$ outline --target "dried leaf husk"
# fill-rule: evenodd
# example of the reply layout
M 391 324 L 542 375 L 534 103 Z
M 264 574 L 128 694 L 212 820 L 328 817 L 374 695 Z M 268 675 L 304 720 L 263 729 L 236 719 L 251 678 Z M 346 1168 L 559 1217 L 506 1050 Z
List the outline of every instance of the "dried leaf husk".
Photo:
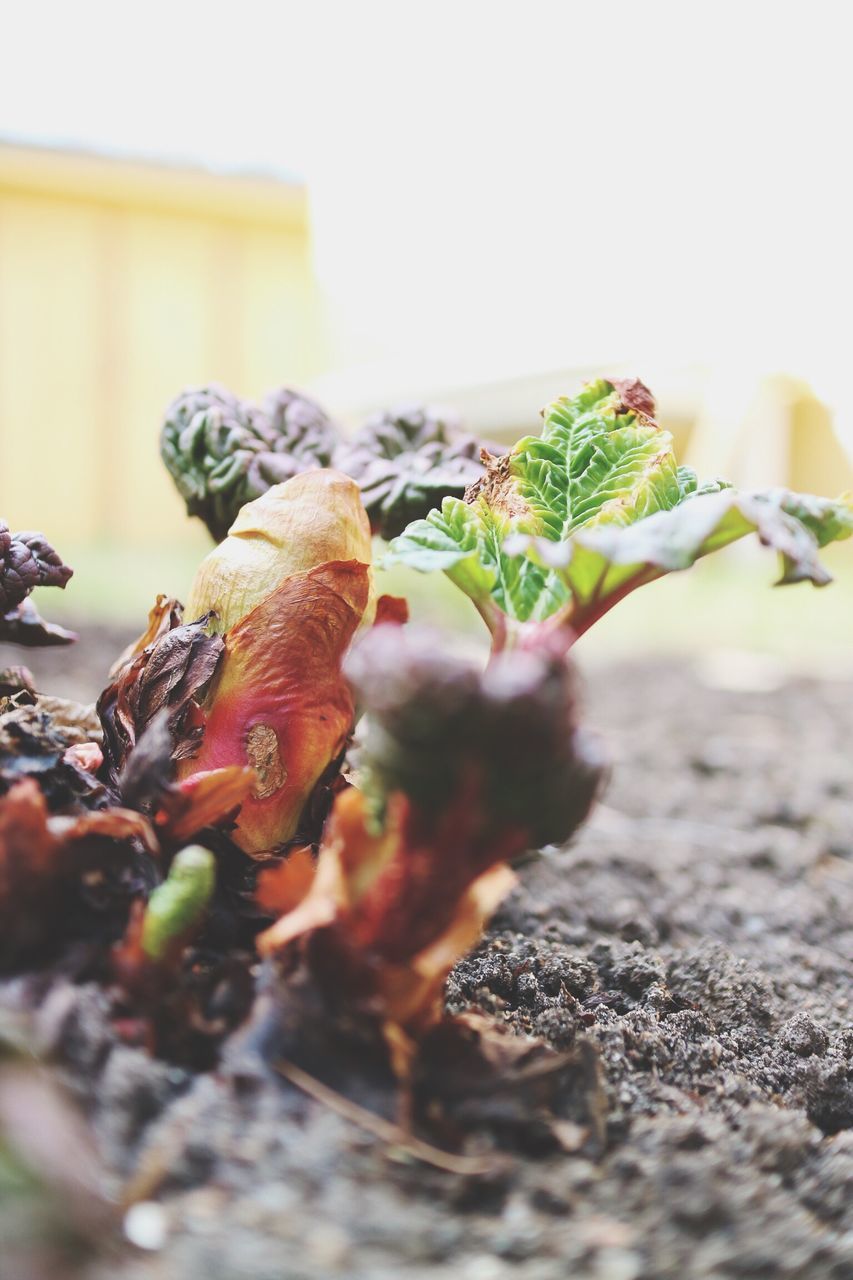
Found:
M 178 845 L 205 828 L 221 825 L 236 813 L 252 792 L 257 780 L 254 769 L 238 766 L 228 767 L 197 773 L 177 784 L 164 788 L 159 798 L 159 806 L 154 815 L 154 821 L 160 837 Z
M 90 703 L 84 704 L 72 700 L 39 693 L 36 700 L 36 706 L 50 716 L 53 728 L 62 735 L 68 745 L 101 744 L 103 739 L 103 730 L 94 705 Z
M 75 642 L 78 638 L 76 633 L 42 619 L 32 601 L 27 599 L 13 609 L 0 616 L 0 642 L 16 644 L 25 647 L 45 647 L 66 645 Z
M 128 646 L 113 664 L 108 675 L 113 677 L 131 660 L 158 641 L 164 635 L 181 625 L 183 618 L 183 610 L 179 601 L 160 592 L 150 610 L 146 628 L 139 638 Z
M 138 741 L 160 712 L 165 713 L 172 753 L 177 756 L 194 751 L 201 734 L 201 721 L 198 715 L 198 702 L 214 675 L 224 648 L 221 637 L 209 634 L 206 617 L 189 624 L 182 623 L 180 606 L 174 601 L 164 602 L 160 596 L 149 620 L 149 631 L 155 638 L 142 647 L 136 646 L 99 698 L 97 708 L 104 735 L 104 777 L 117 795 L 121 776 Z
M 276 861 L 273 865 L 261 869 L 258 876 L 255 898 L 259 907 L 266 915 L 275 918 L 290 912 L 300 903 L 307 894 L 314 879 L 316 868 L 316 860 L 312 846 L 304 845 L 293 848 L 286 857 Z
M 35 704 L 16 707 L 0 715 L 0 795 L 24 778 L 34 778 L 39 783 L 51 812 L 76 811 L 83 807 L 99 807 L 107 802 L 104 786 L 68 749 L 81 741 L 82 734 L 78 723 L 69 722 L 67 707 L 62 708 L 59 723 L 39 698 Z
M 156 814 L 164 837 L 179 841 L 195 833 L 201 820 L 222 824 L 242 806 L 236 842 L 255 857 L 302 837 L 301 824 L 310 827 L 309 840 L 317 838 L 333 795 L 353 720 L 352 701 L 340 671 L 341 658 L 357 629 L 372 620 L 374 607 L 368 526 L 354 482 L 332 471 L 318 470 L 273 489 L 241 511 L 227 539 L 202 563 L 190 596 L 190 613 L 199 620 L 185 625 L 178 602 L 159 596 L 144 635 L 127 651 L 97 706 L 104 728 L 105 778 L 124 801 Z M 171 785 L 175 764 L 180 786 Z M 402 617 L 399 602 L 390 611 Z
M 205 557 L 196 573 L 185 612 L 190 619 L 211 613 L 216 629 L 225 634 L 277 589 L 287 578 L 333 562 L 358 561 L 369 567 L 372 558 L 369 524 L 355 482 L 336 470 L 322 469 L 295 477 L 242 508 L 231 526 L 228 537 Z M 375 613 L 372 579 L 364 626 L 369 625 Z
M 405 625 L 409 620 L 409 612 L 408 603 L 405 598 L 384 594 L 378 598 L 375 619 L 375 625 Z

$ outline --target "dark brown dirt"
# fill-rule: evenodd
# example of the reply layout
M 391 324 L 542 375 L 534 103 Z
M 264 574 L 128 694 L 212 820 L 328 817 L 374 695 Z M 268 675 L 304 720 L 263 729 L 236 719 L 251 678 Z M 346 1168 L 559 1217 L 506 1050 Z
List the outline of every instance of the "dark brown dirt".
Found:
M 148 1162 L 165 1216 L 166 1245 L 155 1253 L 133 1253 L 121 1266 L 129 1280 L 310 1280 L 337 1276 L 363 1280 L 497 1280 L 511 1276 L 535 1280 L 846 1280 L 853 1275 L 853 882 L 853 683 L 795 680 L 770 693 L 732 693 L 705 687 L 686 663 L 601 668 L 588 678 L 586 721 L 607 740 L 614 772 L 603 806 L 570 850 L 547 850 L 520 868 L 521 883 L 477 953 L 456 966 L 447 990 L 451 1010 L 480 1009 L 565 1051 L 590 1042 L 599 1053 L 607 1108 L 605 1150 L 597 1152 L 578 1135 L 578 1151 L 509 1152 L 493 1173 L 473 1178 L 438 1171 L 408 1157 L 285 1083 L 257 1077 L 236 1054 L 216 1073 L 195 1078 L 113 1042 L 105 1023 L 104 998 L 96 989 L 55 984 L 37 1014 L 41 1047 L 59 1054 L 65 1074 L 88 1111 L 115 1185 Z M 114 1259 L 89 1273 L 91 1280 L 109 1280 L 116 1272 Z

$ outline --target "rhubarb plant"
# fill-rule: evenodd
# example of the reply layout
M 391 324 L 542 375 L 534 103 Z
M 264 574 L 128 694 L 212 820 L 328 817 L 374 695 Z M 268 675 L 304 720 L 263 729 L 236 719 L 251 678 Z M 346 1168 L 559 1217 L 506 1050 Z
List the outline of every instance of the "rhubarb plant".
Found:
M 385 563 L 402 563 L 422 572 L 443 571 L 473 602 L 492 633 L 493 648 L 540 643 L 543 636 L 560 631 L 568 645 L 632 591 L 671 572 L 689 568 L 696 560 L 753 532 L 782 558 L 781 584 L 807 580 L 819 586 L 831 580 L 817 553 L 823 546 L 853 534 L 853 496 L 845 495 L 834 501 L 779 489 L 742 492 L 719 480 L 701 485 L 694 471 L 677 463 L 671 434 L 654 422 L 654 399 L 640 381 L 591 381 L 574 398 L 561 397 L 545 408 L 542 434 L 521 439 L 507 455 L 489 460 L 485 475 L 467 490 L 463 499 L 450 497 L 392 541 Z
M 670 434 L 655 423 L 653 399 L 640 382 L 595 382 L 547 407 L 542 435 L 524 437 L 506 456 L 484 455 L 442 418 L 426 412 L 382 415 L 344 448 L 317 407 L 286 390 L 257 410 L 210 388 L 175 405 L 163 446 L 191 501 L 221 541 L 201 564 L 186 605 L 160 596 L 138 641 L 120 656 L 93 715 L 38 694 L 25 670 L 0 674 L 0 971 L 14 973 L 78 949 L 83 976 L 112 983 L 116 1024 L 124 1038 L 177 1060 L 211 1066 L 219 1044 L 251 1009 L 257 953 L 266 961 L 262 1003 L 281 1017 L 282 1044 L 310 1067 L 315 1044 L 328 1045 L 337 1063 L 350 1031 L 411 1082 L 418 1047 L 443 1023 L 443 980 L 515 881 L 511 864 L 527 851 L 570 839 L 594 804 L 604 766 L 579 725 L 567 649 L 628 593 L 752 532 L 782 557 L 781 582 L 828 582 L 820 548 L 853 533 L 853 498 L 829 500 L 782 491 L 740 492 L 719 481 L 704 485 L 676 459 Z M 388 559 L 426 571 L 442 570 L 473 600 L 492 632 L 494 653 L 483 669 L 448 652 L 440 637 L 404 627 L 405 602 L 376 597 L 371 534 L 394 532 L 416 515 L 391 542 Z M 40 535 L 13 535 L 0 524 L 0 629 L 24 627 L 28 593 L 35 585 L 64 585 L 70 572 Z M 330 1030 L 314 1040 L 316 1014 Z
M 190 514 L 202 518 L 216 542 L 224 539 L 242 506 L 301 472 L 331 466 L 357 481 L 372 532 L 387 539 L 401 532 L 412 519 L 425 515 L 446 496 L 462 497 L 467 487 L 483 475 L 482 442 L 462 428 L 455 416 L 429 406 L 403 406 L 373 416 L 350 438 L 345 438 L 338 427 L 315 401 L 285 386 L 269 394 L 260 406 L 240 399 L 222 387 L 214 385 L 183 391 L 166 410 L 160 438 L 161 456 Z
M 223 636 L 222 660 L 198 711 L 203 731 L 197 754 L 179 762 L 179 778 L 187 780 L 196 772 L 238 766 L 253 768 L 257 783 L 242 805 L 234 837 L 245 853 L 260 854 L 296 835 L 310 795 L 328 769 L 337 770 L 351 732 L 354 715 L 351 694 L 341 672 L 341 661 L 358 629 L 371 624 L 376 613 L 369 526 L 355 482 L 337 472 L 326 469 L 302 473 L 242 508 L 227 538 L 201 563 L 186 611 Z
M 398 1071 L 404 1075 L 414 1040 L 441 1017 L 441 993 L 449 968 L 475 943 L 489 915 L 515 882 L 508 863 L 529 848 L 567 840 L 588 815 L 604 771 L 595 745 L 578 727 L 571 671 L 561 656 L 545 652 L 501 654 L 485 671 L 444 651 L 430 632 L 379 626 L 357 644 L 344 667 L 361 705 L 368 710 L 368 725 L 356 761 L 358 786 L 339 793 L 325 831 L 315 877 L 306 883 L 301 862 L 265 872 L 260 897 L 267 910 L 278 902 L 285 913 L 258 941 L 261 954 L 283 960 L 300 956 L 329 1005 L 359 1010 L 381 1023 Z
M 334 465 L 357 480 L 373 531 L 387 540 L 401 533 L 412 520 L 425 515 L 446 496 L 462 498 L 466 489 L 484 475 L 483 443 L 462 429 L 455 416 L 429 407 L 409 406 L 378 414 L 368 420 L 352 439 L 341 443 L 334 454 Z M 498 450 L 499 446 L 489 445 L 489 449 Z
M 262 407 L 241 400 L 223 387 L 213 385 L 184 391 L 167 408 L 161 432 L 161 455 L 190 513 L 202 518 L 216 541 L 223 539 L 242 506 L 303 470 L 328 465 L 338 432 L 334 425 L 317 403 L 285 387 L 270 395 Z

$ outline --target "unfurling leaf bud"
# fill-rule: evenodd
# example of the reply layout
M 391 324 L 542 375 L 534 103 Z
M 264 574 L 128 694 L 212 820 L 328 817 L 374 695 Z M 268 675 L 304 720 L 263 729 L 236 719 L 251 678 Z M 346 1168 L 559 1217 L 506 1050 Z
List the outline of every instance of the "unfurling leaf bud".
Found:
M 74 572 L 63 563 L 60 557 L 42 533 L 28 532 L 10 533 L 8 526 L 0 520 L 0 615 L 6 614 L 20 605 L 35 588 L 41 586 L 55 586 L 63 588 Z
M 371 418 L 352 439 L 342 443 L 335 452 L 334 465 L 358 481 L 373 530 L 388 540 L 401 532 L 410 521 L 424 517 L 447 496 L 462 498 L 467 488 L 481 478 L 485 469 L 481 457 L 483 442 L 462 430 L 454 415 L 426 406 L 411 406 L 380 413 Z M 491 452 L 502 452 L 497 445 L 489 445 Z
M 222 632 L 225 649 L 217 677 L 203 704 L 205 723 L 200 753 L 179 765 L 179 776 L 230 766 L 252 766 L 258 779 L 254 790 L 242 805 L 233 838 L 248 854 L 261 854 L 293 838 L 315 787 L 343 753 L 352 728 L 354 712 L 350 691 L 341 672 L 341 662 L 357 630 L 371 623 L 375 614 L 369 525 L 355 483 L 335 470 L 308 471 L 273 489 L 241 510 L 228 537 L 202 562 L 187 607 L 189 616 L 213 615 L 210 622 Z
M 303 470 L 328 465 L 337 435 L 336 427 L 315 402 L 297 392 L 284 388 L 269 397 L 263 408 L 241 400 L 220 386 L 213 385 L 182 392 L 167 409 L 161 432 L 161 456 L 187 506 L 188 514 L 201 516 L 216 541 L 223 539 L 242 506 Z

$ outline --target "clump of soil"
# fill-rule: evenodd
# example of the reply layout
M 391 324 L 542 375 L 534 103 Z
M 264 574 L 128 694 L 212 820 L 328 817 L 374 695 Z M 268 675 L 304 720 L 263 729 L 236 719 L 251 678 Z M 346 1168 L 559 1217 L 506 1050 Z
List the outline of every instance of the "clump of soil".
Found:
M 116 1189 L 126 1180 L 162 1205 L 163 1247 L 122 1260 L 122 1274 L 133 1280 L 313 1280 L 337 1275 L 352 1280 L 430 1279 L 615 1280 L 844 1280 L 853 1274 L 853 911 L 853 684 L 794 680 L 773 693 L 731 693 L 703 687 L 688 666 L 625 664 L 597 671 L 589 680 L 585 721 L 605 736 L 615 763 L 606 801 L 570 850 L 547 849 L 520 868 L 520 884 L 477 951 L 457 966 L 446 989 L 450 1011 L 479 1011 L 576 1057 L 561 1088 L 576 1089 L 573 1072 L 596 1066 L 604 1131 L 600 1142 L 590 1142 L 581 1117 L 563 1122 L 558 1143 L 510 1142 L 481 1125 L 467 1148 L 493 1159 L 475 1176 L 432 1168 L 257 1066 L 237 1042 L 215 1071 L 195 1076 L 113 1041 L 103 992 L 60 978 L 39 993 L 36 1033 L 87 1110 Z M 35 981 L 20 979 L 5 986 L 5 1003 L 33 1003 Z M 115 1275 L 113 1258 L 86 1273 L 94 1280 Z

